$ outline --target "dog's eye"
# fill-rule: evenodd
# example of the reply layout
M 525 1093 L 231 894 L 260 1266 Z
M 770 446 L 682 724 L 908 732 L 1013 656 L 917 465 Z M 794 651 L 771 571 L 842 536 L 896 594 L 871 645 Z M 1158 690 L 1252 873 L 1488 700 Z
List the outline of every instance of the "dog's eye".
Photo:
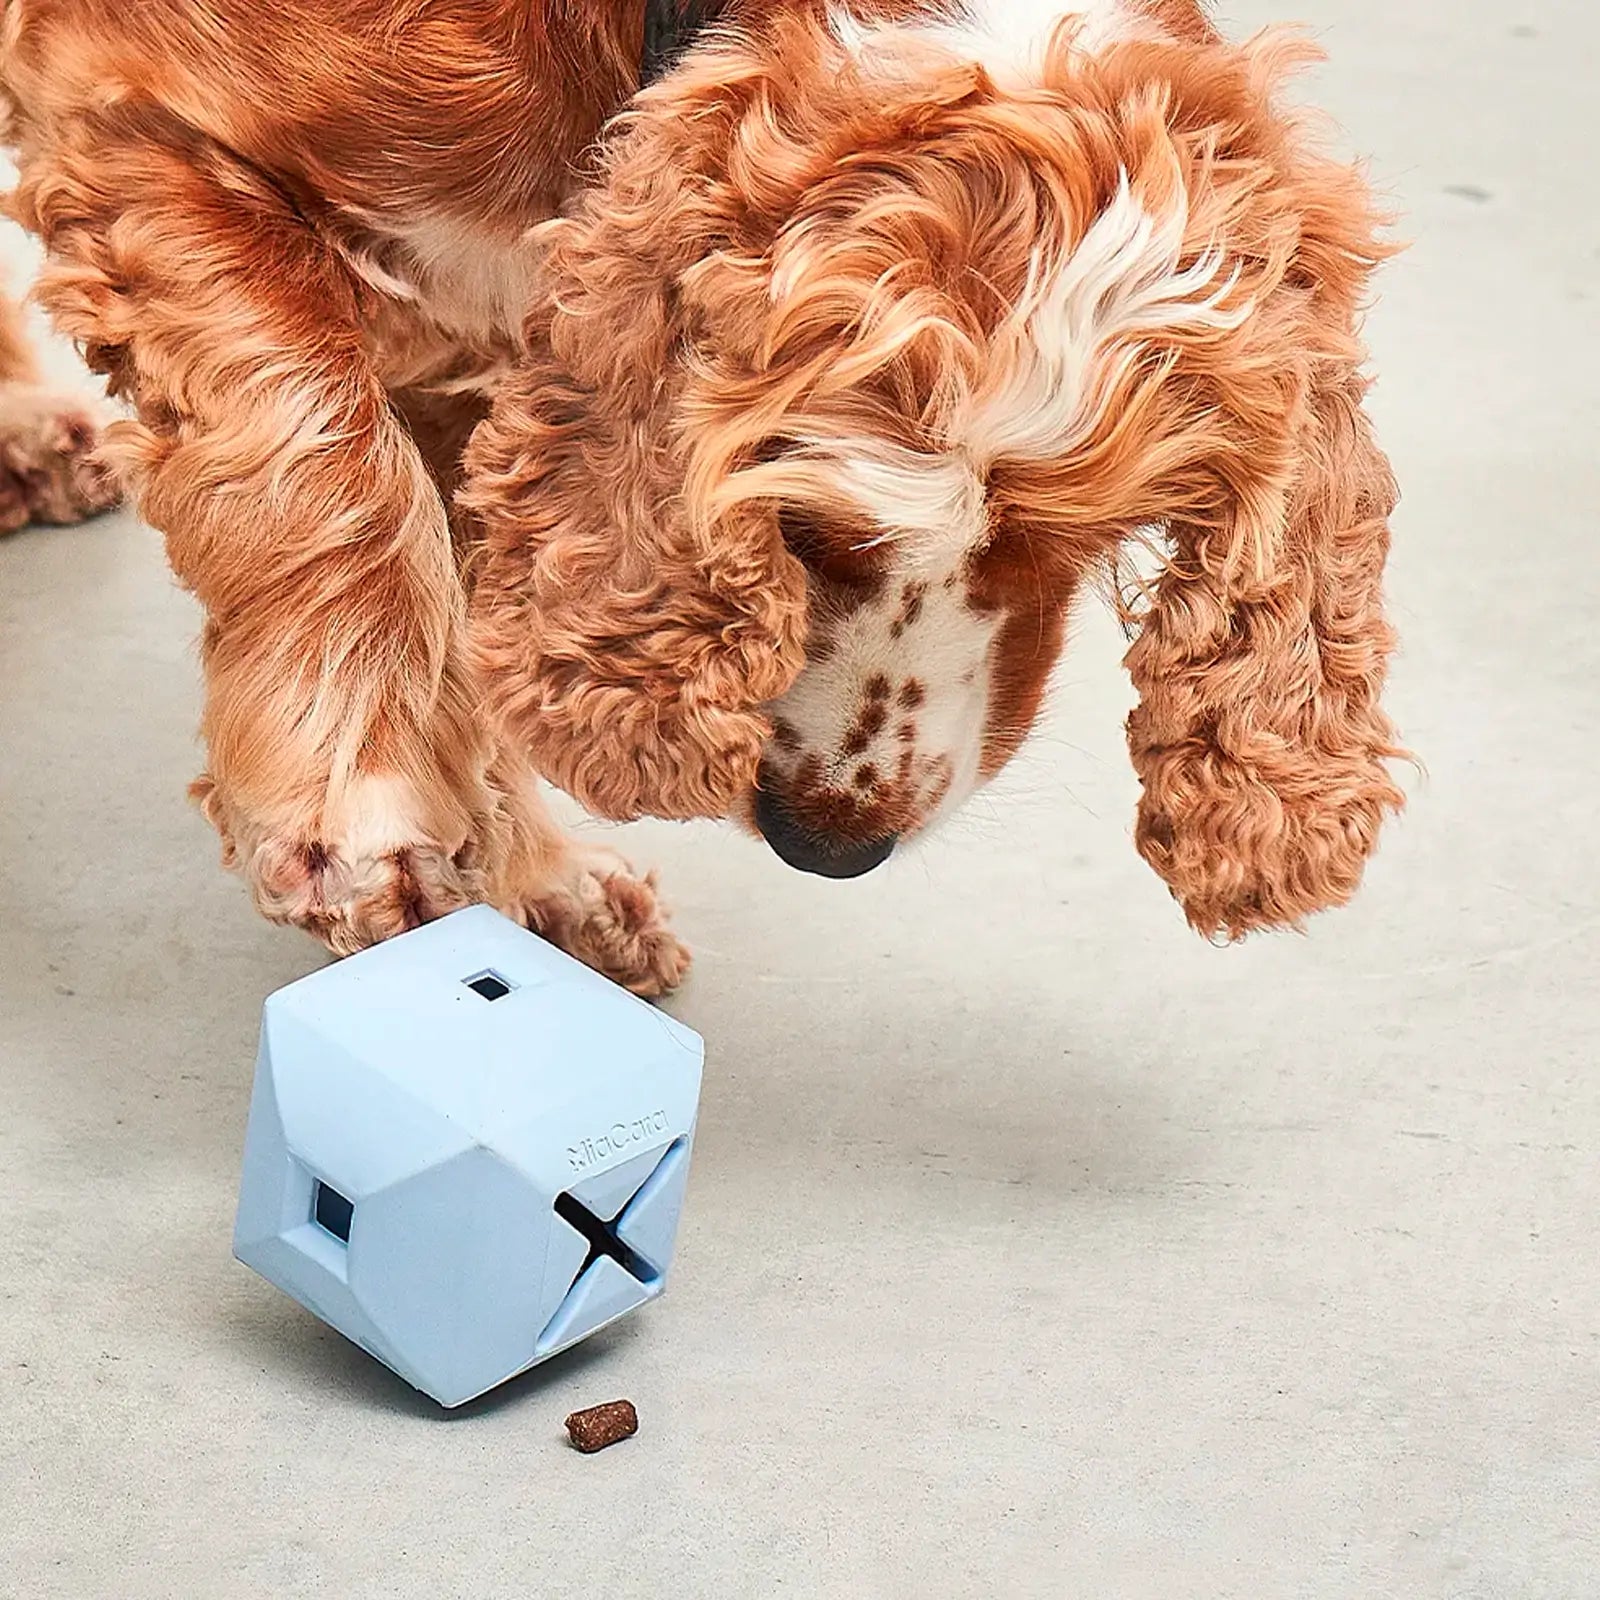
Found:
M 817 515 L 809 509 L 785 507 L 780 512 L 780 526 L 787 548 L 816 576 L 830 586 L 866 597 L 884 582 L 879 552 L 861 548 L 871 536 L 867 529 Z

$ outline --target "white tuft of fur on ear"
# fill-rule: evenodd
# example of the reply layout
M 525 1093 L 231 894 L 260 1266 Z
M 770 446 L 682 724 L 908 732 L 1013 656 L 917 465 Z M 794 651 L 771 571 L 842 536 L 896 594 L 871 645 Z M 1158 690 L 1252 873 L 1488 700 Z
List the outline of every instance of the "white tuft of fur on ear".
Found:
M 952 9 L 934 2 L 923 15 L 897 21 L 864 20 L 843 6 L 830 7 L 829 20 L 833 34 L 850 57 L 864 64 L 894 67 L 895 42 L 913 40 L 933 45 L 956 60 L 980 65 L 1001 89 L 1025 88 L 1040 83 L 1051 42 L 1064 23 L 1074 24 L 1074 49 L 1094 54 L 1115 43 L 1138 38 L 1159 39 L 1165 35 L 1157 23 L 1127 0 L 970 0 L 963 0 Z
M 989 368 L 994 380 L 959 403 L 949 429 L 951 440 L 983 467 L 1002 459 L 1025 461 L 1060 458 L 1091 427 L 1105 400 L 1166 332 L 1236 329 L 1250 314 L 1251 304 L 1224 305 L 1239 279 L 1219 247 L 1204 250 L 1187 268 L 1181 265 L 1188 210 L 1182 199 L 1163 218 L 1152 217 L 1134 193 L 1124 170 L 1115 195 L 1073 250 L 1036 250 L 1023 292 L 992 340 Z
M 928 576 L 943 572 L 950 549 L 965 550 L 980 546 L 986 533 L 986 498 L 983 482 L 972 461 L 958 452 L 927 453 L 909 449 L 880 438 L 865 436 L 853 439 L 802 442 L 800 453 L 826 462 L 829 491 L 882 531 L 862 541 L 859 549 L 893 542 L 901 551 L 900 571 Z

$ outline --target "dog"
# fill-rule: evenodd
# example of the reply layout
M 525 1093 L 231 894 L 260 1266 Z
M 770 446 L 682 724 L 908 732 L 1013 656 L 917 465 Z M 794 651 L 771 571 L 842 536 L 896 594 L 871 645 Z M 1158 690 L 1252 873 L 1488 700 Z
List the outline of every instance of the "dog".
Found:
M 1228 43 L 1196 0 L 737 0 L 700 29 L 657 0 L 223 0 L 5 0 L 0 72 L 21 178 L 13 209 L 48 247 L 41 300 L 133 411 L 107 446 L 203 608 L 208 771 L 195 790 L 262 910 L 348 951 L 475 899 L 488 899 L 642 994 L 671 988 L 686 962 L 649 879 L 552 824 L 535 784 L 547 777 L 603 818 L 734 816 L 795 867 L 841 877 L 869 870 L 1000 772 L 1033 725 L 1075 599 L 1153 538 L 1165 558 L 1128 598 L 1131 757 L 1142 784 L 1135 843 L 1202 933 L 1232 939 L 1348 901 L 1399 793 L 1388 765 L 1402 750 L 1381 698 L 1392 639 L 1380 592 L 1397 489 L 1366 416 L 1362 308 L 1389 245 L 1361 171 L 1327 156 L 1281 86 L 1313 52 L 1293 33 Z

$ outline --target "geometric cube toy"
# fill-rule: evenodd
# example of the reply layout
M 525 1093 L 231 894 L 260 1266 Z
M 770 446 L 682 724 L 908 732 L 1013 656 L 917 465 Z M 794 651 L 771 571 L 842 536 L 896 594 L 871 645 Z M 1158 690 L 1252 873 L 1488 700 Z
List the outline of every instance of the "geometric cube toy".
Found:
M 456 1406 L 563 1349 L 661 1293 L 673 1253 L 698 1103 L 704 1044 L 694 1032 L 488 908 L 473 906 L 352 956 L 287 986 L 267 999 L 248 1125 L 234 1243 L 236 1256 L 442 1405 Z

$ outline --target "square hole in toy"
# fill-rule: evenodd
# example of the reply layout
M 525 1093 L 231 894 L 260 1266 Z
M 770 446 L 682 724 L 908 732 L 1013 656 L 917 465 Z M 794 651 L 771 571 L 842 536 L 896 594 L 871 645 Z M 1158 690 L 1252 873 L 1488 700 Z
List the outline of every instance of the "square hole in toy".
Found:
M 343 1243 L 348 1244 L 353 1213 L 353 1202 L 328 1184 L 318 1181 L 314 1190 L 313 1209 L 313 1220 L 328 1233 Z
M 512 992 L 514 986 L 498 974 L 490 970 L 463 980 L 464 985 L 487 1001 L 495 1001 L 503 998 Z

